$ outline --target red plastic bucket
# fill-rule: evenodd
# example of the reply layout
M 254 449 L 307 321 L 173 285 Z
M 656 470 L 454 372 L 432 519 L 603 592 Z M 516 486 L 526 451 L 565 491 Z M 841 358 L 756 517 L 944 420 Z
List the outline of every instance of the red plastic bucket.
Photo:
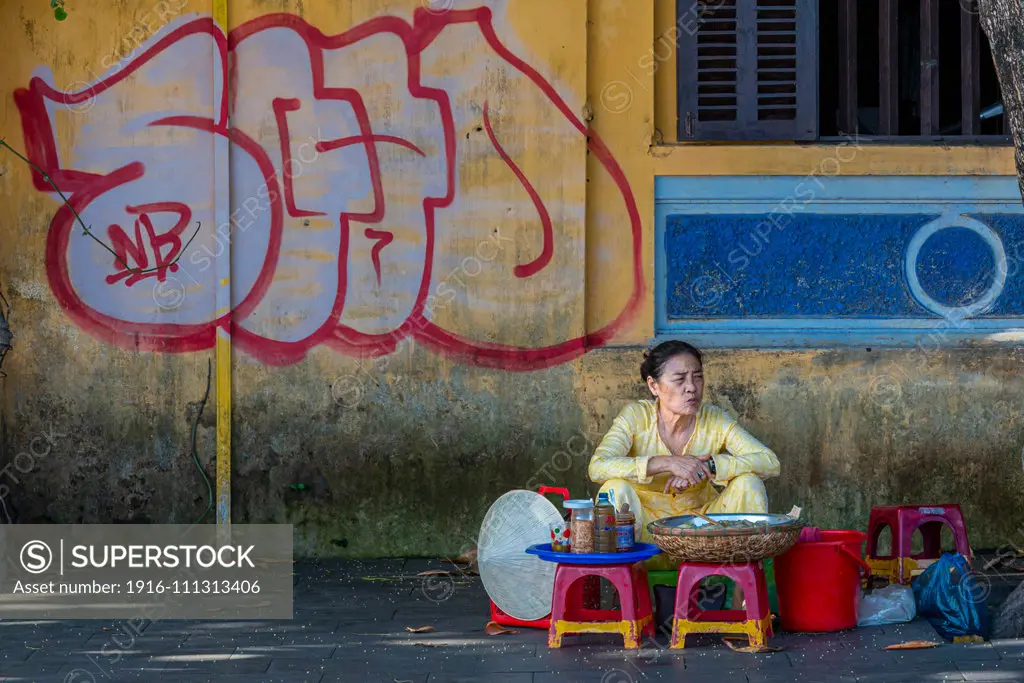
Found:
M 861 556 L 861 547 L 868 537 L 865 533 L 853 530 L 821 531 L 822 541 L 797 542 L 790 550 L 774 559 L 774 570 L 780 617 L 784 629 L 793 632 L 832 632 L 855 628 L 857 624 L 862 570 L 870 576 L 870 569 Z

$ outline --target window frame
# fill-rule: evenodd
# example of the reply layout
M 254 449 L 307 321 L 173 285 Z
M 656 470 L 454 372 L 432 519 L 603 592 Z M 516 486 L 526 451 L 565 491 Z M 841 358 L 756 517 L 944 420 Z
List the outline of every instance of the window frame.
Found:
M 861 132 L 858 125 L 851 131 L 840 129 L 839 134 L 822 135 L 820 127 L 821 93 L 818 88 L 822 58 L 819 47 L 820 0 L 793 0 L 797 10 L 796 65 L 797 115 L 794 121 L 757 121 L 756 32 L 757 0 L 734 0 L 737 8 L 737 52 L 736 103 L 737 117 L 735 121 L 698 121 L 697 114 L 699 101 L 697 49 L 702 12 L 715 10 L 719 3 L 676 0 L 676 25 L 688 28 L 678 34 L 676 54 L 676 140 L 680 143 L 715 144 L 777 143 L 831 144 L 854 135 L 865 144 L 890 145 L 969 145 L 999 148 L 1014 146 L 1011 134 L 980 134 L 980 73 L 979 47 L 983 37 L 976 12 L 968 4 L 960 3 L 960 38 L 961 126 L 971 131 L 967 134 L 926 133 L 899 135 L 890 132 L 899 115 L 891 101 L 896 92 L 898 75 L 887 78 L 893 67 L 880 53 L 889 49 L 888 59 L 897 59 L 895 24 L 886 32 L 879 27 L 880 77 L 879 134 Z M 922 49 L 938 51 L 938 25 L 937 0 L 921 0 L 919 19 L 929 23 L 933 30 L 922 30 Z M 840 31 L 840 48 L 856 63 L 856 46 L 849 46 L 856 38 L 856 3 L 863 0 L 825 0 L 839 3 L 840 15 L 853 22 L 853 33 Z M 933 85 L 918 96 L 919 105 L 928 96 L 937 103 L 938 72 L 922 67 L 921 79 Z M 856 97 L 843 96 L 839 105 L 840 117 L 845 124 L 857 107 Z M 878 3 L 880 16 L 887 15 L 895 22 L 898 0 L 866 0 Z M 839 79 L 856 79 L 856 71 L 842 68 Z M 929 109 L 925 114 L 937 119 L 938 114 Z M 973 81 L 962 79 L 965 73 L 972 73 Z M 806 34 L 808 24 L 812 24 L 809 38 Z M 933 129 L 922 121 L 920 128 Z M 889 83 L 889 93 L 885 92 L 884 84 Z

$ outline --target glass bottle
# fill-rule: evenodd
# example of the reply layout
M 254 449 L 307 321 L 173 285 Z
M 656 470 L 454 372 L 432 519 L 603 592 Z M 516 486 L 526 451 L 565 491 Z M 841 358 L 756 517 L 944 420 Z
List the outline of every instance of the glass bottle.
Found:
M 616 512 L 608 497 L 607 493 L 601 493 L 598 497 L 597 504 L 594 509 L 594 529 L 595 553 L 615 553 L 617 530 L 615 518 Z

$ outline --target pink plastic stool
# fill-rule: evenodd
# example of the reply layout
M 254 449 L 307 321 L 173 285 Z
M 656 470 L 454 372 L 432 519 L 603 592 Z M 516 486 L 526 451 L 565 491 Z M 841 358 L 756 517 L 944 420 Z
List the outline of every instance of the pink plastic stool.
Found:
M 592 633 L 617 633 L 623 636 L 625 648 L 640 648 L 640 636 L 654 636 L 653 617 L 645 562 L 641 561 L 632 564 L 612 565 L 587 565 L 557 564 L 552 598 L 552 608 L 548 644 L 549 648 L 561 648 L 562 637 L 567 634 Z M 602 577 L 611 582 L 618 592 L 621 609 L 613 610 L 588 609 L 583 605 L 581 585 L 573 586 L 578 581 L 582 582 L 588 577 Z
M 915 575 L 941 556 L 941 532 L 943 525 L 948 526 L 953 533 L 956 551 L 972 563 L 973 558 L 962 513 L 959 505 L 944 505 L 922 506 L 899 505 L 895 506 L 874 506 L 870 513 L 866 556 L 873 573 L 884 576 L 888 575 L 892 583 L 908 584 Z M 891 529 L 892 549 L 889 555 L 882 556 L 878 555 L 878 539 L 885 526 Z M 912 554 L 912 537 L 917 528 L 921 531 L 924 551 L 916 555 Z
M 748 636 L 751 646 L 765 646 L 769 636 L 774 635 L 771 623 L 766 577 L 760 562 L 735 564 L 685 563 L 680 565 L 678 578 L 671 644 L 671 648 L 684 648 L 686 635 L 702 633 L 736 634 Z M 743 590 L 746 603 L 746 610 L 699 610 L 699 582 L 712 574 L 731 578 Z

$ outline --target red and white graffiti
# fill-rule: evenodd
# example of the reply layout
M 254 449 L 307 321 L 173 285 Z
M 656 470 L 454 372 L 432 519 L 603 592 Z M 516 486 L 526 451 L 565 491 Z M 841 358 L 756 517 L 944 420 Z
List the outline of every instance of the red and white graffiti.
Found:
M 54 179 L 93 232 L 106 238 L 117 258 L 83 234 L 67 205 L 56 209 L 48 234 L 46 261 L 50 287 L 65 313 L 90 334 L 124 348 L 181 353 L 213 347 L 217 327 L 228 330 L 236 346 L 266 364 L 294 364 L 319 344 L 352 355 L 387 355 L 405 337 L 466 363 L 519 371 L 563 363 L 607 342 L 635 313 L 644 295 L 640 216 L 625 176 L 602 141 L 576 116 L 554 86 L 500 40 L 489 8 L 441 12 L 418 11 L 410 22 L 394 16 L 377 17 L 338 35 L 325 35 L 296 15 L 270 14 L 241 25 L 225 37 L 208 16 L 184 16 L 161 29 L 123 66 L 76 92 L 60 92 L 44 71 L 15 93 L 29 158 Z M 590 153 L 621 194 L 621 214 L 633 248 L 624 264 L 632 273 L 633 287 L 619 313 L 599 330 L 582 335 L 583 259 L 586 155 Z M 216 315 L 214 265 L 230 249 L 232 310 Z M 217 138 L 230 144 L 230 198 L 215 192 L 213 152 Z M 516 317 L 534 321 L 574 319 L 579 322 L 540 334 Z M 162 305 L 158 293 L 181 288 L 175 306 Z M 230 221 L 215 227 L 218 207 L 230 206 Z M 36 190 L 53 192 L 40 174 L 33 173 Z M 57 138 L 75 129 L 73 145 Z M 538 347 L 531 339 L 561 337 Z M 203 226 L 193 242 L 187 243 L 198 222 Z M 68 164 L 57 151 L 71 148 Z M 74 114 L 74 127 L 58 121 Z M 450 275 L 465 270 L 455 287 Z

